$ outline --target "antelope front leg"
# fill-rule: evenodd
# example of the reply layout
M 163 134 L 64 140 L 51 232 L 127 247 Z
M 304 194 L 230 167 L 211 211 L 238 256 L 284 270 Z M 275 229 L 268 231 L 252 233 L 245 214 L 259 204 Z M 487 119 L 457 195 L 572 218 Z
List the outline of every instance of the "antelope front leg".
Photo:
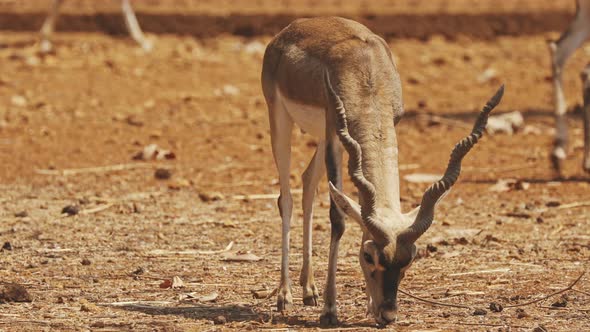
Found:
M 292 215 L 293 202 L 290 187 L 290 165 L 291 143 L 291 134 L 293 126 L 293 122 L 286 111 L 279 102 L 273 102 L 269 104 L 269 111 L 271 130 L 271 142 L 273 154 L 279 175 L 280 195 L 278 199 L 278 206 L 282 221 L 282 232 L 281 273 L 280 284 L 278 289 L 277 306 L 277 310 L 282 311 L 290 308 L 293 302 L 289 272 L 290 223 Z
M 56 24 L 59 16 L 59 9 L 63 2 L 63 0 L 53 0 L 52 6 L 48 15 L 40 31 L 41 38 L 40 45 L 40 52 L 44 53 L 48 53 L 53 50 L 53 46 L 50 39 L 55 29 Z
M 584 104 L 583 108 L 584 116 L 584 153 L 583 168 L 585 171 L 590 173 L 590 63 L 584 69 L 581 74 L 582 83 L 583 87 L 583 96 Z
M 562 75 L 564 66 L 569 57 L 585 42 L 590 33 L 590 22 L 585 12 L 577 12 L 575 18 L 567 29 L 562 35 L 557 42 L 553 42 L 549 44 L 551 54 L 553 83 L 554 89 L 555 117 L 556 134 L 554 142 L 554 148 L 551 157 L 554 169 L 559 172 L 563 161 L 566 157 L 567 143 L 568 139 L 566 115 L 567 106 L 563 90 Z
M 319 182 L 325 171 L 325 141 L 320 141 L 311 161 L 302 176 L 303 190 L 303 195 L 302 202 L 304 223 L 303 228 L 303 264 L 300 277 L 300 284 L 303 288 L 303 301 L 305 305 L 313 306 L 317 306 L 319 294 L 314 282 L 312 258 L 312 232 L 313 204 L 315 195 Z
M 338 209 L 334 201 L 331 198 L 330 205 L 330 212 L 331 234 L 327 280 L 324 295 L 324 306 L 320 320 L 320 325 L 334 325 L 338 324 L 337 313 L 337 296 L 336 281 L 337 263 L 339 242 L 345 230 L 345 226 L 344 217 Z M 338 189 L 342 190 L 342 177 L 341 173 L 342 155 L 342 149 L 340 144 L 336 137 L 334 137 L 328 141 L 326 151 L 326 163 L 328 178 Z
M 125 21 L 126 26 L 131 36 L 146 52 L 150 52 L 153 48 L 152 42 L 147 39 L 144 35 L 137 20 L 136 16 L 130 4 L 129 0 L 122 0 L 122 10 Z

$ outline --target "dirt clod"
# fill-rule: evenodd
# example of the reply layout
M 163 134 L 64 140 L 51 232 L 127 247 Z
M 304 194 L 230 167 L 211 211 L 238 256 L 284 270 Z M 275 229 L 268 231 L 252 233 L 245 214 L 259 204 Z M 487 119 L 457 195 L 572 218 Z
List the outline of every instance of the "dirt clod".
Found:
M 171 170 L 162 168 L 157 168 L 154 174 L 154 176 L 155 178 L 161 180 L 166 180 L 171 178 L 172 177 L 172 173 Z
M 522 319 L 530 316 L 529 315 L 525 310 L 523 310 L 525 309 L 520 308 L 516 309 L 516 316 L 518 319 Z
M 563 308 L 567 306 L 568 302 L 566 298 L 564 297 L 562 297 L 550 305 L 553 307 L 559 308 Z
M 199 199 L 200 197 L 201 201 L 206 202 L 219 201 L 224 199 L 224 195 L 220 193 L 216 192 L 202 192 L 200 193 L 199 194 Z
M 81 262 L 81 264 L 87 266 L 92 264 L 92 263 L 88 258 L 84 258 Z
M 28 217 L 28 212 L 24 210 L 19 212 L 18 212 L 13 215 L 18 218 L 23 218 Z
M 478 308 L 473 311 L 472 315 L 476 316 L 479 315 L 486 315 L 487 313 L 486 309 Z
M 500 304 L 495 302 L 491 302 L 489 306 L 490 311 L 495 312 L 502 312 L 503 310 L 503 306 Z
M 68 205 L 64 207 L 63 207 L 61 211 L 62 214 L 66 214 L 69 216 L 77 215 L 80 211 L 80 206 L 76 205 Z
M 22 285 L 14 283 L 7 284 L 0 284 L 0 303 L 17 302 L 32 302 L 32 297 L 26 289 Z
M 438 250 L 438 249 L 435 245 L 431 244 L 427 244 L 427 251 L 433 253 L 433 252 L 437 252 Z
M 227 323 L 227 318 L 221 314 L 213 319 L 214 324 L 217 325 L 222 325 Z
M 2 250 L 12 251 L 13 249 L 13 247 L 11 243 L 7 241 L 7 242 L 4 243 L 2 247 Z

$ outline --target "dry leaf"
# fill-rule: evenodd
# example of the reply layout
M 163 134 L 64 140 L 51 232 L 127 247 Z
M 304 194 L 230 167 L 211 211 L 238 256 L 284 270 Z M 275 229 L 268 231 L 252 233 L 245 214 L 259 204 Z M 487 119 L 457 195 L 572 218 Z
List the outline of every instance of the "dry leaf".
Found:
M 182 294 L 180 296 L 180 300 L 182 301 L 195 302 L 202 302 L 200 303 L 208 302 L 212 302 L 216 301 L 219 295 L 217 292 L 213 292 L 209 294 L 204 295 L 200 295 L 195 292 L 190 293 Z
M 172 280 L 171 287 L 171 288 L 175 289 L 176 288 L 180 288 L 184 287 L 184 284 L 181 278 L 177 276 L 174 276 Z

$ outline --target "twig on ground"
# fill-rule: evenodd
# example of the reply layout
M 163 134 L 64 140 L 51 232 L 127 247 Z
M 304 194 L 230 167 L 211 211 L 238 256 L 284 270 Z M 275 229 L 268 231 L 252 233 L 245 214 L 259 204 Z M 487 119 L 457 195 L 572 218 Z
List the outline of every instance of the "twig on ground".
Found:
M 471 275 L 480 274 L 499 273 L 505 273 L 510 272 L 510 269 L 508 268 L 500 268 L 498 269 L 484 270 L 465 272 L 449 274 L 449 276 L 458 276 Z
M 168 305 L 172 305 L 177 304 L 177 302 L 163 301 L 123 301 L 123 302 L 101 303 L 97 303 L 97 305 L 102 306 L 128 307 L 135 307 L 140 308 L 158 306 Z
M 131 163 L 127 164 L 120 164 L 104 166 L 82 168 L 68 169 L 59 170 L 43 169 L 36 169 L 35 172 L 42 175 L 60 175 L 65 176 L 81 174 L 90 173 L 103 173 L 120 171 L 133 169 L 146 168 L 150 168 L 157 167 L 159 164 L 151 163 Z
M 590 292 L 588 292 L 581 290 L 573 288 L 571 290 L 585 295 L 590 296 Z
M 89 209 L 85 209 L 81 211 L 80 210 L 80 214 L 91 214 L 100 212 L 109 208 L 113 206 L 113 203 L 106 203 L 108 204 L 101 205 L 94 208 Z
M 401 289 L 399 289 L 399 292 L 407 296 L 420 301 L 435 305 L 441 306 L 458 308 L 467 309 L 471 309 L 472 307 L 464 305 L 454 304 L 444 303 L 422 298 L 412 294 L 408 292 Z
M 0 321 L 0 325 L 5 325 L 29 323 L 47 325 L 51 325 L 51 322 L 49 321 L 37 320 L 12 320 L 8 321 Z
M 274 288 L 273 291 L 272 291 L 264 298 L 267 299 L 268 299 L 272 297 L 278 292 L 278 288 Z
M 581 207 L 590 206 L 590 201 L 585 201 L 587 202 L 575 202 L 561 205 L 557 207 L 555 208 L 559 210 L 562 209 L 569 209 Z
M 518 165 L 512 165 L 501 167 L 465 167 L 464 170 L 465 172 L 486 173 L 492 172 L 496 173 L 514 171 L 536 167 L 532 164 L 520 164 Z
M 504 308 L 510 308 L 526 306 L 532 304 L 545 300 L 556 295 L 558 295 L 567 291 L 572 290 L 574 286 L 578 283 L 585 274 L 586 273 L 585 271 L 581 273 L 579 277 L 574 280 L 569 286 L 565 288 L 549 294 L 540 298 L 522 303 L 513 305 L 505 305 Z
M 232 240 L 224 249 L 218 250 L 194 250 L 174 251 L 157 249 L 148 252 L 149 255 L 196 255 L 200 254 L 203 255 L 207 255 L 223 253 L 229 251 L 233 248 L 234 243 Z
M 254 194 L 240 195 L 236 195 L 232 196 L 232 199 L 237 200 L 254 200 L 273 199 L 277 199 L 279 195 L 278 193 L 273 193 L 275 194 Z M 291 194 L 302 194 L 302 190 L 300 189 L 299 189 L 292 190 Z

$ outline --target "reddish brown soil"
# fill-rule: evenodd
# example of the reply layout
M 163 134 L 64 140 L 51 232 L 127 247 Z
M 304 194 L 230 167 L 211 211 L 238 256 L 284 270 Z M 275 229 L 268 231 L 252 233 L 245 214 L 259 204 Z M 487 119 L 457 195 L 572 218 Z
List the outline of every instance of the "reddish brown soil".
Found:
M 66 32 L 55 35 L 57 54 L 40 57 L 36 52 L 36 32 L 48 3 L 2 0 L 0 10 L 0 32 L 0 245 L 10 241 L 13 250 L 0 250 L 0 282 L 16 282 L 30 290 L 34 302 L 0 304 L 0 331 L 75 330 L 154 330 L 161 331 L 317 329 L 321 307 L 303 307 L 297 281 L 301 262 L 301 212 L 297 209 L 293 221 L 291 267 L 296 306 L 284 316 L 274 311 L 275 298 L 255 300 L 250 291 L 278 286 L 280 251 L 280 223 L 274 198 L 241 199 L 240 195 L 277 194 L 277 177 L 270 151 L 267 112 L 259 85 L 262 50 L 280 24 L 293 17 L 328 13 L 359 17 L 385 35 L 421 38 L 388 38 L 404 82 L 404 103 L 408 114 L 398 127 L 401 173 L 442 173 L 453 144 L 467 133 L 477 111 L 502 82 L 506 84 L 506 94 L 496 113 L 519 110 L 537 133 L 486 136 L 465 160 L 461 179 L 437 211 L 438 221 L 418 243 L 422 254 L 403 280 L 402 289 L 427 299 L 471 306 L 471 310 L 430 305 L 400 294 L 400 320 L 392 329 L 437 331 L 530 330 L 540 324 L 550 331 L 582 331 L 590 326 L 590 276 L 584 276 L 572 291 L 566 292 L 567 307 L 550 307 L 560 296 L 522 307 L 474 317 L 473 308 L 487 308 L 491 302 L 514 306 L 564 288 L 590 266 L 590 206 L 567 205 L 589 202 L 590 176 L 582 172 L 582 128 L 579 116 L 570 116 L 570 155 L 561 180 L 556 180 L 547 158 L 552 139 L 551 88 L 546 38 L 556 38 L 572 15 L 573 3 L 549 1 L 448 1 L 327 1 L 315 9 L 310 1 L 240 1 L 146 1 L 137 7 L 157 48 L 146 56 L 121 34 L 120 22 L 110 28 L 87 21 L 89 17 L 118 21 L 116 2 L 72 1 L 64 6 Z M 360 238 L 360 227 L 350 222 L 341 246 L 338 282 L 341 329 L 372 329 L 374 320 L 365 317 L 364 285 L 357 257 Z M 314 240 L 315 277 L 321 290 L 325 279 L 329 236 L 327 187 L 322 183 L 316 209 Z M 175 35 L 168 24 L 175 15 L 231 22 L 227 16 L 260 24 L 236 37 L 235 30 L 222 24 L 202 34 L 188 28 Z M 297 193 L 301 186 L 300 176 L 314 150 L 315 139 L 295 131 L 292 182 Z M 582 100 L 578 73 L 587 61 L 588 49 L 578 51 L 568 64 L 565 75 L 566 94 L 571 107 Z M 131 157 L 151 142 L 176 153 L 176 160 L 143 164 Z M 222 262 L 220 254 L 198 252 L 222 249 L 232 240 L 235 250 L 250 251 L 263 259 L 255 263 Z M 85 172 L 72 175 L 45 175 L 38 170 L 63 170 L 130 163 L 134 168 L 111 172 Z M 401 182 L 404 210 L 416 206 L 426 185 Z M 516 178 L 530 183 L 530 188 L 499 193 L 488 190 L 498 179 Z M 387 28 L 386 17 L 415 17 L 416 28 Z M 472 27 L 464 17 L 505 20 L 499 28 Z M 217 292 L 216 302 L 180 302 L 182 294 L 208 295 Z M 62 207 L 77 202 L 86 213 L 68 218 L 60 214 Z M 158 285 L 177 275 L 184 281 L 184 289 L 163 289 Z M 173 170 L 171 180 L 155 180 L 154 171 L 158 167 Z M 448 27 L 438 35 L 425 16 L 446 18 L 436 24 Z M 477 78 L 488 69 L 495 70 L 495 77 L 483 83 Z M 162 301 L 117 307 L 108 304 L 127 301 Z M 438 125 L 429 120 L 429 113 L 444 117 Z M 217 316 L 225 316 L 226 324 L 213 325 Z M 201 199 L 221 192 L 220 200 Z M 436 246 L 437 252 L 426 252 L 427 243 Z M 355 192 L 351 183 L 345 182 L 346 192 Z M 533 26 L 518 33 L 517 26 Z M 28 217 L 14 216 L 24 210 Z

